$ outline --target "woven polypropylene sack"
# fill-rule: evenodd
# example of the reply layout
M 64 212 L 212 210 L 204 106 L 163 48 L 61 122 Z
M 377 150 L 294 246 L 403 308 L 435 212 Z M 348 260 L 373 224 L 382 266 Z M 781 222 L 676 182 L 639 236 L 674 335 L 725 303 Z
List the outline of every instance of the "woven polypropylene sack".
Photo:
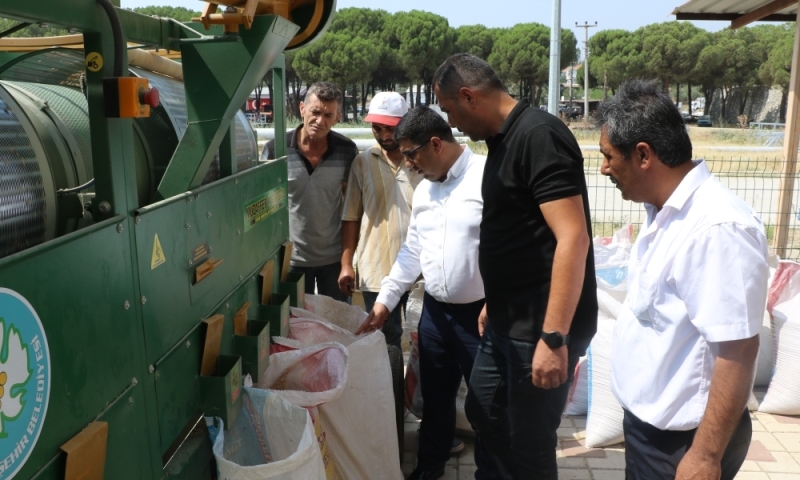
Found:
M 591 448 L 604 446 L 619 443 L 623 440 L 623 423 L 624 413 L 611 388 L 611 369 L 610 358 L 615 321 L 601 318 L 598 322 L 598 328 L 587 353 L 589 377 L 588 412 L 585 442 L 587 447 Z
M 800 343 L 800 263 L 783 261 L 778 266 L 768 297 L 767 307 L 772 316 L 772 331 L 775 347 L 775 356 L 774 373 L 763 401 L 759 407 L 759 411 L 769 413 L 787 415 L 800 415 Z
M 586 415 L 588 411 L 588 395 L 589 391 L 588 378 L 588 356 L 582 356 L 576 365 L 573 382 L 571 386 L 564 412 L 565 415 Z
M 219 480 L 322 480 L 326 479 L 324 466 L 309 413 L 303 408 L 293 405 L 279 395 L 266 391 L 244 387 L 243 408 L 233 424 L 225 431 L 221 418 L 206 419 L 213 444 L 213 451 L 217 465 Z
M 293 308 L 288 338 L 276 338 L 274 342 L 297 348 L 306 346 L 321 339 L 340 343 L 347 349 L 349 357 L 347 383 L 340 397 L 318 407 L 327 436 L 327 440 L 331 455 L 346 480 L 403 480 L 398 454 L 398 443 L 391 369 L 384 336 L 380 330 L 357 336 L 352 333 L 362 324 L 367 315 L 363 310 L 326 297 L 315 295 L 306 295 L 306 309 Z

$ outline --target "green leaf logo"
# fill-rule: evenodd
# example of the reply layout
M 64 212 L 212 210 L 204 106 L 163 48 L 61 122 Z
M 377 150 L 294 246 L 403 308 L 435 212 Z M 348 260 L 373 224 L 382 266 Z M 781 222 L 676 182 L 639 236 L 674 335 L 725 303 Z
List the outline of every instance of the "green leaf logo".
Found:
M 12 324 L 6 330 L 6 323 L 4 318 L 0 317 L 0 438 L 5 438 L 7 434 L 5 426 L 5 422 L 17 420 L 25 405 L 24 395 L 28 391 L 24 388 L 33 373 L 29 366 L 28 346 L 22 341 L 19 330 Z

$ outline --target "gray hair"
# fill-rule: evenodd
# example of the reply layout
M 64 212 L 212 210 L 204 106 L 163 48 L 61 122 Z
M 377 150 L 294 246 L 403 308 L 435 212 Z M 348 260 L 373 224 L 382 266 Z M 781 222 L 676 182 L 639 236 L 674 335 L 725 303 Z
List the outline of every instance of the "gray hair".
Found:
M 606 134 L 611 145 L 620 150 L 624 158 L 628 159 L 638 143 L 642 142 L 648 144 L 658 157 L 662 163 L 670 167 L 675 167 L 692 159 L 692 145 L 683 118 L 669 96 L 661 91 L 656 82 L 637 79 L 624 82 L 616 95 L 606 100 L 600 105 L 598 114 L 601 126 L 606 128 Z
M 343 96 L 341 91 L 332 83 L 323 81 L 312 84 L 307 90 L 304 98 L 304 102 L 309 102 L 311 95 L 316 96 L 320 101 L 327 102 L 331 102 L 335 101 L 341 110 L 341 107 Z
M 505 87 L 496 72 L 483 60 L 471 54 L 461 53 L 450 56 L 438 67 L 433 77 L 432 85 L 438 85 L 440 94 L 450 98 L 455 97 L 461 87 L 466 87 L 477 90 L 506 91 Z

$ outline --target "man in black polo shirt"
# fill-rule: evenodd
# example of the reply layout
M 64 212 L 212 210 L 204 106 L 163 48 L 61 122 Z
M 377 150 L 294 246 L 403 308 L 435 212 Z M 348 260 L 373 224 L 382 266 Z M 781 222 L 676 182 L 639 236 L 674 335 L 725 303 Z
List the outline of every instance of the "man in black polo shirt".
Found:
M 480 320 L 485 328 L 472 372 L 466 408 L 467 416 L 507 479 L 557 479 L 557 430 L 567 397 L 570 380 L 579 356 L 583 354 L 596 330 L 597 304 L 589 209 L 582 154 L 572 133 L 559 119 L 539 109 L 531 108 L 527 100 L 517 102 L 508 94 L 495 72 L 482 60 L 472 55 L 458 54 L 447 59 L 435 72 L 433 85 L 442 110 L 448 114 L 450 122 L 474 140 L 486 140 L 489 149 L 482 186 L 484 202 L 478 262 L 485 285 L 486 305 Z
M 318 82 L 309 87 L 299 109 L 304 122 L 287 135 L 288 199 L 290 240 L 294 243 L 291 259 L 291 270 L 305 273 L 305 293 L 317 293 L 348 302 L 350 297 L 340 291 L 338 284 L 338 278 L 341 266 L 342 247 L 341 243 L 343 196 L 351 165 L 359 150 L 353 141 L 332 130 L 333 125 L 338 122 L 341 116 L 342 93 L 330 82 Z M 275 158 L 274 140 L 270 140 L 264 147 L 261 156 L 263 160 Z

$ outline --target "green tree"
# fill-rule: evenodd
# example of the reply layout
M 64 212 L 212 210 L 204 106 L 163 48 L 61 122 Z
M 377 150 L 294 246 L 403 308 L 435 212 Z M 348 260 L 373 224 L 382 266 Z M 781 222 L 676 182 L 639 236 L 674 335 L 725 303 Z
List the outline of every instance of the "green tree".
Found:
M 596 78 L 596 83 L 604 86 L 604 96 L 608 95 L 606 89 L 610 89 L 613 95 L 624 80 L 641 76 L 644 69 L 643 60 L 641 53 L 642 47 L 641 37 L 640 33 L 621 30 L 604 30 L 598 32 L 589 39 L 590 55 L 589 61 L 590 73 L 590 82 L 592 76 Z
M 703 31 L 689 22 L 665 22 L 649 25 L 639 30 L 642 37 L 642 54 L 646 71 L 649 75 L 662 79 L 665 93 L 669 91 L 670 82 L 682 82 L 688 79 L 696 64 L 697 59 L 704 46 L 704 37 L 699 34 Z
M 536 23 L 517 24 L 517 25 L 500 33 L 495 41 L 492 53 L 488 61 L 507 85 L 516 84 L 519 89 L 520 98 L 528 98 L 534 106 L 539 104 L 547 86 L 549 74 L 550 29 L 544 25 Z M 569 30 L 563 29 L 561 37 L 561 69 L 576 60 L 577 52 L 577 41 L 573 33 Z
M 758 76 L 762 84 L 768 86 L 780 86 L 782 90 L 782 99 L 780 113 L 780 121 L 785 122 L 786 112 L 791 71 L 792 56 L 794 45 L 794 25 L 790 24 L 778 25 L 770 32 L 757 32 L 762 34 L 761 42 L 772 44 L 766 58 L 759 67 Z
M 359 84 L 353 86 L 353 109 L 355 113 L 358 99 L 356 93 L 360 87 L 362 112 L 366 108 L 367 89 L 369 85 L 374 96 L 376 74 L 384 65 L 390 65 L 395 56 L 383 39 L 387 21 L 391 18 L 389 13 L 383 10 L 376 10 L 365 8 L 346 8 L 338 11 L 331 24 L 329 31 L 336 33 L 344 33 L 353 37 L 363 39 L 371 43 L 378 52 L 378 64 L 370 71 L 364 71 Z
M 193 11 L 183 7 L 159 6 L 146 6 L 144 7 L 138 7 L 133 9 L 133 11 L 142 14 L 161 17 L 171 18 L 181 22 L 187 22 L 191 21 L 193 17 L 199 17 L 202 13 L 198 11 Z
M 292 64 L 299 77 L 310 83 L 321 81 L 329 81 L 339 86 L 343 93 L 349 85 L 359 84 L 369 78 L 378 64 L 379 58 L 379 50 L 374 44 L 362 38 L 352 36 L 343 32 L 327 32 L 319 41 L 298 51 L 295 55 Z
M 67 30 L 56 25 L 44 24 L 32 24 L 9 35 L 9 37 L 41 37 L 60 36 L 69 34 Z M 5 31 L 20 24 L 18 21 L 4 18 L 0 18 L 0 31 Z
M 421 104 L 421 86 L 424 86 L 427 93 L 426 103 L 432 103 L 431 80 L 436 69 L 452 52 L 454 42 L 453 33 L 446 18 L 435 14 L 416 10 L 395 13 L 389 24 L 387 40 L 390 46 L 397 49 L 397 61 L 409 79 L 417 84 L 416 101 L 412 98 L 411 105 Z
M 495 40 L 501 29 L 490 29 L 480 24 L 478 25 L 467 25 L 459 27 L 455 30 L 455 44 L 454 53 L 469 53 L 485 60 L 487 60 L 492 51 Z
M 757 83 L 759 67 L 758 55 L 754 53 L 755 37 L 750 29 L 745 28 L 736 30 L 726 29 L 712 34 L 711 41 L 700 53 L 695 70 L 696 74 L 703 88 L 706 99 L 706 114 L 711 103 L 715 89 L 721 89 L 721 110 L 722 118 L 726 117 L 729 99 L 736 88 L 745 89 L 740 104 L 736 106 L 739 115 L 743 110 L 751 87 Z

